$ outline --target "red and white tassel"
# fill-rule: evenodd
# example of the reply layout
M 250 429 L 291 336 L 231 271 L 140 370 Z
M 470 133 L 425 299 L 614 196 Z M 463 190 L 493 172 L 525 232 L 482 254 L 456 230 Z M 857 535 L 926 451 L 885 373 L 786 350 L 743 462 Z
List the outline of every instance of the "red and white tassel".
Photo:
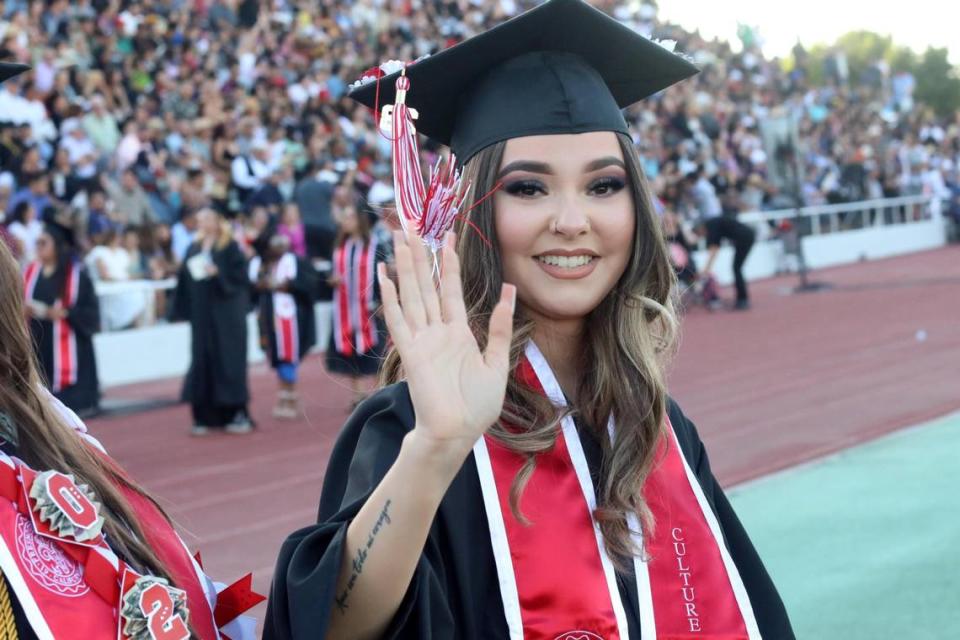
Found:
M 399 220 L 406 233 L 416 233 L 433 254 L 435 265 L 446 232 L 451 229 L 456 218 L 459 214 L 469 188 L 462 183 L 460 171 L 456 169 L 456 160 L 452 153 L 445 165 L 441 158 L 430 172 L 428 183 L 425 187 L 421 169 L 417 132 L 413 122 L 418 116 L 418 112 L 405 104 L 406 93 L 410 88 L 410 79 L 403 72 L 396 82 L 396 104 L 383 106 L 380 129 L 392 132 L 393 171 L 394 187 Z

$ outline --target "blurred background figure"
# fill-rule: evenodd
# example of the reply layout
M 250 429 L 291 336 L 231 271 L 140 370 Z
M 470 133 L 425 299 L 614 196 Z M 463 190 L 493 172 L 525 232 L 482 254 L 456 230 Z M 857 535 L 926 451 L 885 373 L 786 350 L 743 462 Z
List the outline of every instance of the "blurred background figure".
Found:
M 37 243 L 43 229 L 43 225 L 38 219 L 36 210 L 31 202 L 23 199 L 14 206 L 7 222 L 7 229 L 14 242 L 14 255 L 23 267 L 36 259 Z
M 35 261 L 29 263 L 24 270 L 25 294 L 31 332 L 37 356 L 45 382 L 56 397 L 82 417 L 98 413 L 100 392 L 92 338 L 99 329 L 99 309 L 92 282 L 82 265 L 74 257 L 72 232 L 55 223 L 47 223 L 37 241 Z
M 264 257 L 256 256 L 250 261 L 249 272 L 257 300 L 260 344 L 277 375 L 279 388 L 273 414 L 276 418 L 293 419 L 303 414 L 296 388 L 300 363 L 316 342 L 316 333 L 314 311 L 314 293 L 317 287 L 316 274 L 310 263 L 293 252 L 289 238 L 278 234 L 271 237 Z
M 338 233 L 333 254 L 333 270 L 328 282 L 333 289 L 332 328 L 326 355 L 326 365 L 329 372 L 346 376 L 349 380 L 354 408 L 365 397 L 373 378 L 378 372 L 386 347 L 386 331 L 379 310 L 379 286 L 376 280 L 377 263 L 387 261 L 386 253 L 371 232 L 370 221 L 368 215 L 359 213 L 355 205 L 346 205 L 339 209 L 337 217 Z
M 231 225 L 218 213 L 211 209 L 202 209 L 197 216 L 198 236 L 188 250 L 179 274 L 174 299 L 174 318 L 189 320 L 191 328 L 191 363 L 183 385 L 182 399 L 191 404 L 193 420 L 192 435 L 206 436 L 212 429 L 222 428 L 231 433 L 249 433 L 255 428 L 247 409 L 249 398 L 247 382 L 247 333 L 246 314 L 249 302 L 249 288 L 245 258 L 234 239 Z
M 96 244 L 87 256 L 85 262 L 89 271 L 95 282 L 108 283 L 128 282 L 135 277 L 141 277 L 129 248 L 124 245 L 124 235 L 120 233 L 115 225 L 111 225 L 96 237 Z M 146 302 L 142 293 L 135 291 L 106 292 L 100 296 L 101 312 L 104 330 L 120 330 L 140 325 L 146 308 Z
M 716 215 L 712 217 L 703 217 L 696 223 L 696 231 L 704 238 L 708 252 L 706 261 L 698 277 L 704 280 L 712 277 L 713 267 L 723 239 L 733 244 L 734 252 L 732 267 L 735 285 L 735 299 L 732 310 L 742 311 L 750 309 L 748 288 L 743 272 L 743 266 L 753 246 L 756 236 L 754 229 L 729 215 Z

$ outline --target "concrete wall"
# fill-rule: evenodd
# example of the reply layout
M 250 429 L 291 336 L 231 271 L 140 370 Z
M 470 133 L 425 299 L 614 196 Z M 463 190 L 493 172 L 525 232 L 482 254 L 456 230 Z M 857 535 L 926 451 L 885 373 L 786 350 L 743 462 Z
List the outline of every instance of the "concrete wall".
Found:
M 931 220 L 898 225 L 852 230 L 816 236 L 809 236 L 804 239 L 803 249 L 808 268 L 814 269 L 853 263 L 866 259 L 877 259 L 896 256 L 940 247 L 946 245 L 946 226 L 942 217 Z M 755 244 L 744 266 L 744 275 L 749 280 L 771 277 L 778 272 L 778 265 L 783 261 L 783 242 L 776 240 L 761 240 Z M 724 246 L 719 250 L 713 271 L 720 284 L 733 284 L 732 266 L 733 251 L 731 247 Z M 694 254 L 696 264 L 702 266 L 706 261 L 706 251 L 699 251 Z

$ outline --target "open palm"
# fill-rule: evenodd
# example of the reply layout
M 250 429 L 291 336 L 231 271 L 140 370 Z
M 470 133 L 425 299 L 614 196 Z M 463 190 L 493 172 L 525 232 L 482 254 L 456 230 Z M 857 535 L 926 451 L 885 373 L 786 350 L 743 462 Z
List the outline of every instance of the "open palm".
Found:
M 439 295 L 434 282 L 431 264 L 423 245 L 414 238 L 408 243 L 403 233 L 397 231 L 394 235 L 399 293 L 381 263 L 379 274 L 386 323 L 402 361 L 416 416 L 416 435 L 445 448 L 467 452 L 478 438 L 498 419 L 502 408 L 509 371 L 509 355 L 516 290 L 513 285 L 504 285 L 500 299 L 491 316 L 486 350 L 482 352 L 468 324 L 460 279 L 459 260 L 455 252 L 452 233 L 447 237 L 442 257 L 443 265 Z

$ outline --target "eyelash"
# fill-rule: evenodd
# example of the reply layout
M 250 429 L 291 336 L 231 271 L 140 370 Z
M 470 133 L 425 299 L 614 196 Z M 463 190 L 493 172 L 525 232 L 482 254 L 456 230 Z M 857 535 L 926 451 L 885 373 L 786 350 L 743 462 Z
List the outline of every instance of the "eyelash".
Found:
M 504 187 L 504 191 L 510 195 L 523 198 L 533 198 L 536 192 L 547 193 L 542 183 L 536 180 L 519 180 L 509 183 Z M 610 177 L 596 179 L 588 188 L 591 191 L 602 188 L 606 188 L 607 192 L 603 194 L 597 194 L 601 197 L 607 197 L 622 190 L 626 185 L 622 179 Z M 532 190 L 535 192 L 534 194 L 524 193 Z

